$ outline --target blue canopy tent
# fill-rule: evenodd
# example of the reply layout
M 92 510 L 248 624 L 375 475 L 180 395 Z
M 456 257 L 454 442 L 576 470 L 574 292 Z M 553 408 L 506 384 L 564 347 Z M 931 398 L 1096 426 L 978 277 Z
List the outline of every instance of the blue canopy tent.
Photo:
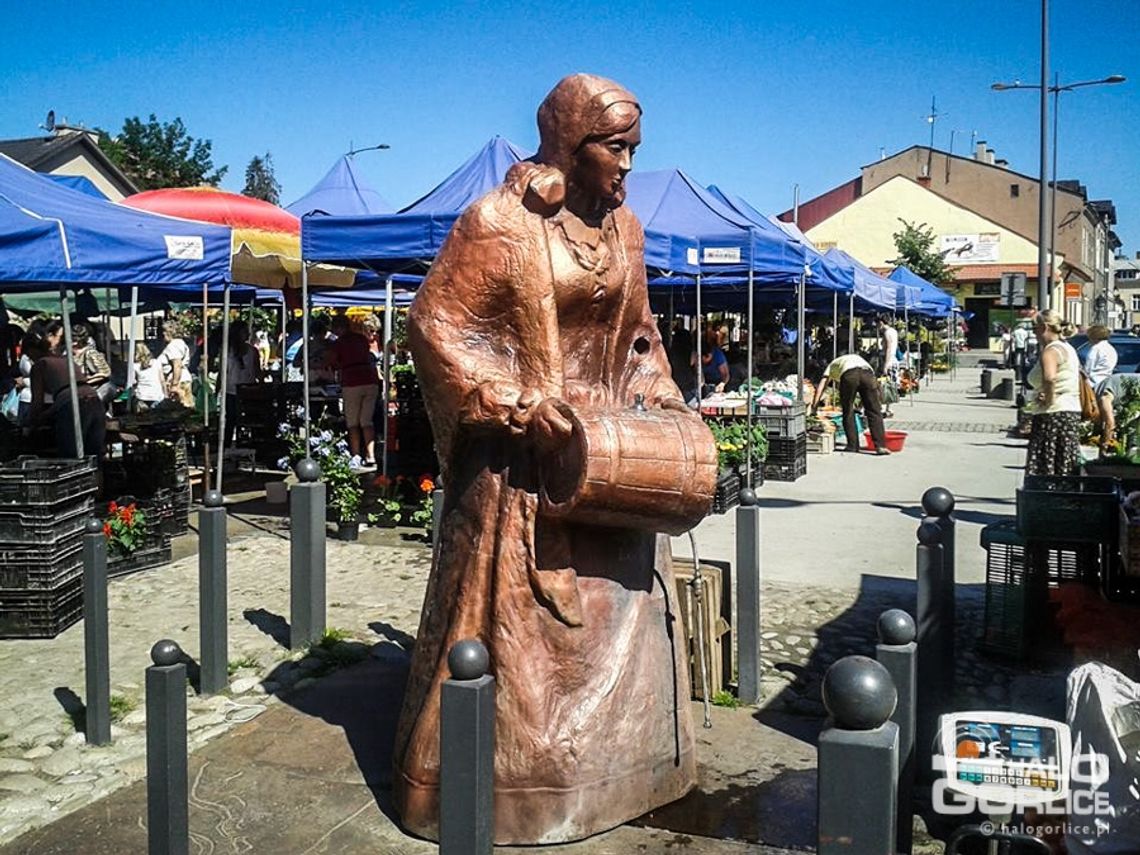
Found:
M 391 213 L 396 209 L 375 190 L 357 176 L 353 154 L 347 154 L 339 158 L 321 180 L 303 196 L 284 209 L 299 217 L 315 213 L 320 213 L 337 216 L 379 214 Z
M 910 296 L 907 307 L 915 313 L 940 318 L 946 317 L 956 305 L 954 298 L 941 289 L 916 274 L 905 266 L 898 266 L 886 277 L 907 288 Z
M 68 175 L 59 175 L 44 173 L 39 173 L 61 185 L 93 197 L 99 199 L 108 200 L 108 197 L 100 190 L 96 186 L 91 180 L 84 176 Z
M 229 228 L 175 219 L 126 208 L 71 189 L 30 170 L 0 154 L 0 287 L 8 291 L 42 290 L 45 284 L 58 285 L 67 352 L 71 354 L 71 329 L 66 288 L 128 285 L 147 288 L 175 285 L 196 287 L 224 285 L 230 277 L 231 232 Z M 74 363 L 69 359 L 69 381 L 78 451 L 83 454 Z

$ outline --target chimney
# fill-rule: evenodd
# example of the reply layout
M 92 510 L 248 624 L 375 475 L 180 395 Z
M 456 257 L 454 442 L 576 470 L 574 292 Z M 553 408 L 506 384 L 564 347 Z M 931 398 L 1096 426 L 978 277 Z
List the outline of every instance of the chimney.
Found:
M 983 140 L 978 140 L 975 147 L 974 160 L 980 162 L 986 162 L 986 142 Z
M 987 147 L 985 151 L 985 162 L 992 165 L 995 163 L 995 151 L 992 149 Z
M 1136 251 L 1135 255 L 1135 259 L 1138 261 L 1140 261 L 1140 251 Z
M 1004 169 L 1008 169 L 1008 160 L 1001 158 L 1003 159 L 998 159 L 994 161 L 995 165 Z

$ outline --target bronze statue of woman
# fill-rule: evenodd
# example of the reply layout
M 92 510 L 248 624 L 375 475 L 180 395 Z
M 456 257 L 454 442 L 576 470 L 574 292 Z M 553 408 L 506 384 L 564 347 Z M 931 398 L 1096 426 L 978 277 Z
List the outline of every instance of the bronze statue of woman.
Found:
M 425 598 L 396 743 L 394 797 L 406 829 L 429 838 L 438 836 L 439 701 L 449 648 L 461 638 L 479 638 L 488 649 L 496 682 L 495 842 L 531 844 L 575 840 L 613 827 L 683 795 L 695 784 L 694 744 L 689 707 L 688 651 L 680 623 L 666 531 L 682 532 L 706 514 L 716 473 L 712 435 L 680 397 L 648 303 L 641 226 L 624 203 L 625 179 L 640 141 L 640 106 L 632 94 L 612 81 L 579 73 L 561 80 L 538 109 L 541 146 L 534 160 L 514 165 L 502 185 L 473 204 L 455 224 L 409 311 L 409 338 L 441 461 L 446 496 L 437 550 Z

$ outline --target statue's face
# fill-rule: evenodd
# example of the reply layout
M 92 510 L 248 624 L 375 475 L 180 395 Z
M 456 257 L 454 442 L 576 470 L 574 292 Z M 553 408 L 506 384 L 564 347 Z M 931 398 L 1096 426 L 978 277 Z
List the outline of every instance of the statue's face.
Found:
M 631 169 L 633 157 L 641 141 L 640 123 L 638 119 L 629 129 L 623 132 L 587 141 L 580 147 L 576 155 L 571 181 L 582 194 L 600 200 L 609 208 L 619 207 L 624 201 L 626 193 L 625 178 Z

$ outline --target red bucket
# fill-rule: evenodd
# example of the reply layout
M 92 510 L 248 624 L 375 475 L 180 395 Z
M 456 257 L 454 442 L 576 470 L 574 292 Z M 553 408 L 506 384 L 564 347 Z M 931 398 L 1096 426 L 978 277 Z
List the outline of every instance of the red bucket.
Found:
M 904 431 L 886 430 L 885 435 L 886 445 L 887 449 L 893 453 L 901 452 L 903 450 L 906 438 L 908 434 Z M 875 450 L 876 448 L 870 431 L 864 431 L 865 447 L 871 450 Z

